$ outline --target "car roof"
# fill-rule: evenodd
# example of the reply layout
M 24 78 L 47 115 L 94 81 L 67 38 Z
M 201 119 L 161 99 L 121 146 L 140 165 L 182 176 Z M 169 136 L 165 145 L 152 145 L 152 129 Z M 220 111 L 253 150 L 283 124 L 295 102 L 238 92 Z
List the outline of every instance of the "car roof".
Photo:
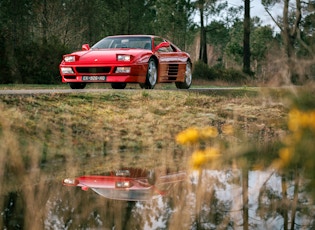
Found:
M 114 37 L 112 38 L 117 37 L 147 37 L 152 38 L 157 37 L 159 36 L 151 35 L 142 35 L 138 34 L 140 35 L 117 35 L 107 36 L 107 38 L 109 38 Z

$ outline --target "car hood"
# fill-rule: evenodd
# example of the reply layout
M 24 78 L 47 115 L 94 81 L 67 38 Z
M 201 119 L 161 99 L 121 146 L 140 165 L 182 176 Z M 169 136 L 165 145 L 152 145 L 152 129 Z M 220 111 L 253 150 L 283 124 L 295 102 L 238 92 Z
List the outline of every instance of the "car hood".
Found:
M 77 62 L 81 64 L 88 63 L 96 63 L 94 62 L 103 63 L 115 63 L 117 62 L 116 58 L 118 54 L 123 54 L 132 55 L 133 57 L 132 62 L 148 54 L 152 54 L 152 52 L 148 50 L 140 49 L 133 49 L 123 48 L 121 49 L 92 49 L 88 51 L 81 51 L 73 53 L 71 54 L 73 55 L 77 55 L 79 58 Z

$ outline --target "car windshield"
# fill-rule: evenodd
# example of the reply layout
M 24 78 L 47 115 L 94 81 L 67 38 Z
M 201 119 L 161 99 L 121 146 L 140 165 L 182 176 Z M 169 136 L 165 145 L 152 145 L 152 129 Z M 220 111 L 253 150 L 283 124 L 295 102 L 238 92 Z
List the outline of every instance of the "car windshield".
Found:
M 92 45 L 92 49 L 105 49 L 124 48 L 129 48 L 146 49 L 151 50 L 151 38 L 149 37 L 127 37 L 123 36 L 125 37 L 109 37 L 105 38 L 98 42 L 93 46 Z

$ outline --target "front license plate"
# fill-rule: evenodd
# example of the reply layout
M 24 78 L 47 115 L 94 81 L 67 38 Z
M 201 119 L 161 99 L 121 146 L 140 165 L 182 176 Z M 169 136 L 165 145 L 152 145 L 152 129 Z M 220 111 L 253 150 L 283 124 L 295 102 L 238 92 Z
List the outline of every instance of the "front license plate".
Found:
M 106 76 L 82 76 L 82 81 L 104 81 L 106 80 Z

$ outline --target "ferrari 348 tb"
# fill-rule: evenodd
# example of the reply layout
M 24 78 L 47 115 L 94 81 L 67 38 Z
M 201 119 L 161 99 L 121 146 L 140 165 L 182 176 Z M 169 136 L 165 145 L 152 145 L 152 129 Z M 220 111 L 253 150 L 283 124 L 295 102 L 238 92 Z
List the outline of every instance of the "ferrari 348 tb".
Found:
M 103 173 L 105 175 L 88 175 L 75 178 L 68 178 L 63 180 L 63 185 L 68 186 L 74 186 L 81 187 L 82 190 L 86 191 L 90 189 L 102 196 L 109 199 L 134 201 L 145 201 L 157 198 L 169 194 L 174 187 L 185 181 L 187 178 L 186 172 L 182 171 L 172 172 L 169 170 L 165 171 L 156 169 L 157 170 L 150 170 L 138 168 L 125 168 Z
M 72 89 L 84 89 L 87 83 L 111 83 L 112 88 L 117 89 L 124 89 L 128 83 L 139 83 L 141 88 L 149 89 L 153 89 L 157 83 L 168 83 L 175 82 L 176 87 L 180 89 L 187 89 L 191 86 L 192 80 L 192 63 L 189 54 L 180 50 L 179 48 L 169 41 L 157 36 L 149 35 L 124 35 L 120 36 L 110 36 L 101 40 L 91 47 L 87 44 L 82 45 L 82 50 L 65 55 L 59 67 L 63 83 L 68 83 Z

